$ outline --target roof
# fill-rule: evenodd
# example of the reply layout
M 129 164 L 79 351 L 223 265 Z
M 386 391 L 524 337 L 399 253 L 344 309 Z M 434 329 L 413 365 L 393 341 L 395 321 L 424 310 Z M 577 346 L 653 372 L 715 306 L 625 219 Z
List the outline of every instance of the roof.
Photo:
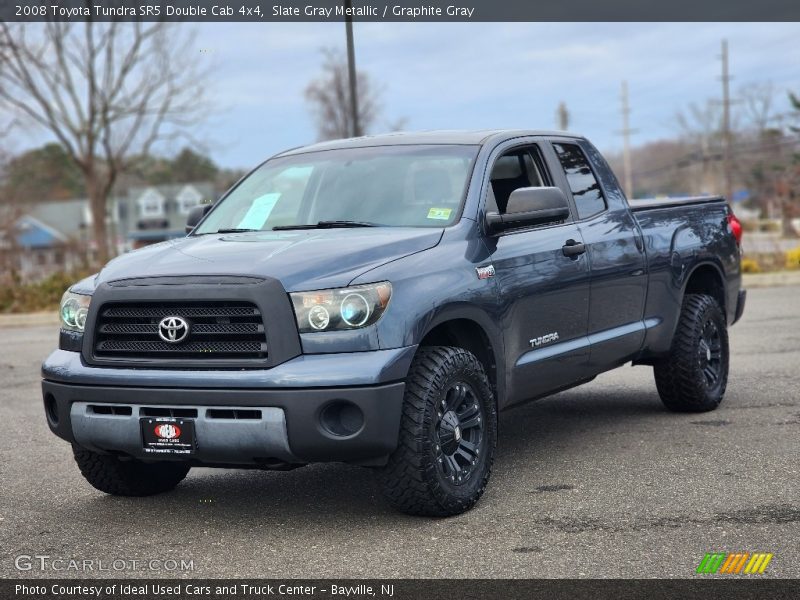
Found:
M 187 182 L 185 183 L 176 183 L 153 185 L 149 185 L 129 187 L 126 194 L 128 198 L 137 199 L 143 194 L 151 190 L 155 190 L 166 198 L 176 198 L 187 188 L 191 188 L 201 196 L 212 200 L 215 199 L 212 182 Z
M 78 238 L 88 225 L 87 218 L 89 214 L 89 204 L 87 199 L 73 199 L 75 200 L 41 202 L 32 205 L 28 214 L 69 238 Z
M 397 132 L 327 141 L 292 149 L 281 153 L 276 156 L 285 156 L 326 150 L 377 146 L 438 144 L 447 145 L 482 145 L 490 141 L 496 142 L 517 137 L 530 136 L 552 136 L 582 138 L 582 136 L 562 131 L 503 129 L 487 129 L 485 130 L 435 130 L 412 132 Z
M 41 221 L 29 215 L 25 215 L 18 220 L 17 225 L 16 242 L 18 246 L 31 249 L 42 248 L 48 248 L 66 243 L 68 238 L 65 235 L 49 226 Z

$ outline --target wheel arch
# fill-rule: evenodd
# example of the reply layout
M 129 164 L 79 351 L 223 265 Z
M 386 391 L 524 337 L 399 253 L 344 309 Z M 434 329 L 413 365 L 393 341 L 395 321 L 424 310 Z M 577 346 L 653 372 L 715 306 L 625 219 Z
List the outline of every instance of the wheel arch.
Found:
M 727 314 L 727 304 L 725 296 L 725 280 L 720 267 L 712 262 L 703 262 L 694 266 L 686 279 L 681 296 L 681 303 L 687 294 L 705 294 L 714 298 L 719 304 L 723 314 Z
M 503 339 L 501 333 L 493 324 L 489 316 L 473 307 L 461 306 L 452 306 L 438 312 L 426 325 L 418 341 L 419 347 L 440 346 L 454 346 L 470 351 L 482 364 L 492 386 L 498 406 L 502 406 L 501 399 L 505 393 L 506 385 Z

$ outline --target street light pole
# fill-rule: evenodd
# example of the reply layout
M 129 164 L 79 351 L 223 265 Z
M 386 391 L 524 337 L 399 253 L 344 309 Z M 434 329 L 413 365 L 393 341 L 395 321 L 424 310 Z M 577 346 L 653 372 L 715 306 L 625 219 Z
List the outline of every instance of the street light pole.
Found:
M 352 0 L 344 0 L 347 47 L 348 71 L 350 99 L 351 127 L 351 133 L 354 138 L 362 135 L 359 119 L 357 88 L 357 77 L 355 63 L 355 57 L 353 35 Z

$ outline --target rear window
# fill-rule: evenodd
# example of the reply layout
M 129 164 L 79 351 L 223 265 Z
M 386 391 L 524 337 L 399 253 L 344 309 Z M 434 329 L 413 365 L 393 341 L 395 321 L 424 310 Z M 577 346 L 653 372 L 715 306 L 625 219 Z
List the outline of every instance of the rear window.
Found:
M 554 143 L 553 146 L 564 169 L 576 206 L 579 219 L 585 219 L 604 211 L 607 207 L 606 202 L 598 182 L 593 173 L 588 160 L 579 146 L 572 144 Z

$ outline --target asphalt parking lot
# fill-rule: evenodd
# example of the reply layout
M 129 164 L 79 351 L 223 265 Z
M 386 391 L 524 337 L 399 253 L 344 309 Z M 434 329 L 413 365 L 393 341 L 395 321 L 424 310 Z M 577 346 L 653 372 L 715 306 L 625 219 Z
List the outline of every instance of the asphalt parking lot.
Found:
M 475 510 L 443 521 L 397 515 L 383 503 L 373 472 L 341 464 L 316 465 L 289 472 L 195 469 L 173 493 L 144 499 L 111 498 L 92 489 L 80 476 L 67 444 L 50 434 L 44 419 L 39 388 L 39 363 L 57 343 L 53 326 L 1 329 L 0 384 L 0 577 L 69 576 L 325 577 L 697 577 L 694 570 L 706 552 L 770 552 L 775 554 L 764 577 L 800 577 L 800 389 L 800 287 L 752 289 L 744 319 L 731 330 L 732 362 L 727 396 L 720 409 L 708 414 L 678 415 L 662 410 L 648 367 L 622 368 L 582 387 L 505 413 L 501 419 L 500 443 L 490 487 Z M 192 560 L 194 571 L 18 572 L 13 564 L 17 555 L 48 555 L 56 559 Z

